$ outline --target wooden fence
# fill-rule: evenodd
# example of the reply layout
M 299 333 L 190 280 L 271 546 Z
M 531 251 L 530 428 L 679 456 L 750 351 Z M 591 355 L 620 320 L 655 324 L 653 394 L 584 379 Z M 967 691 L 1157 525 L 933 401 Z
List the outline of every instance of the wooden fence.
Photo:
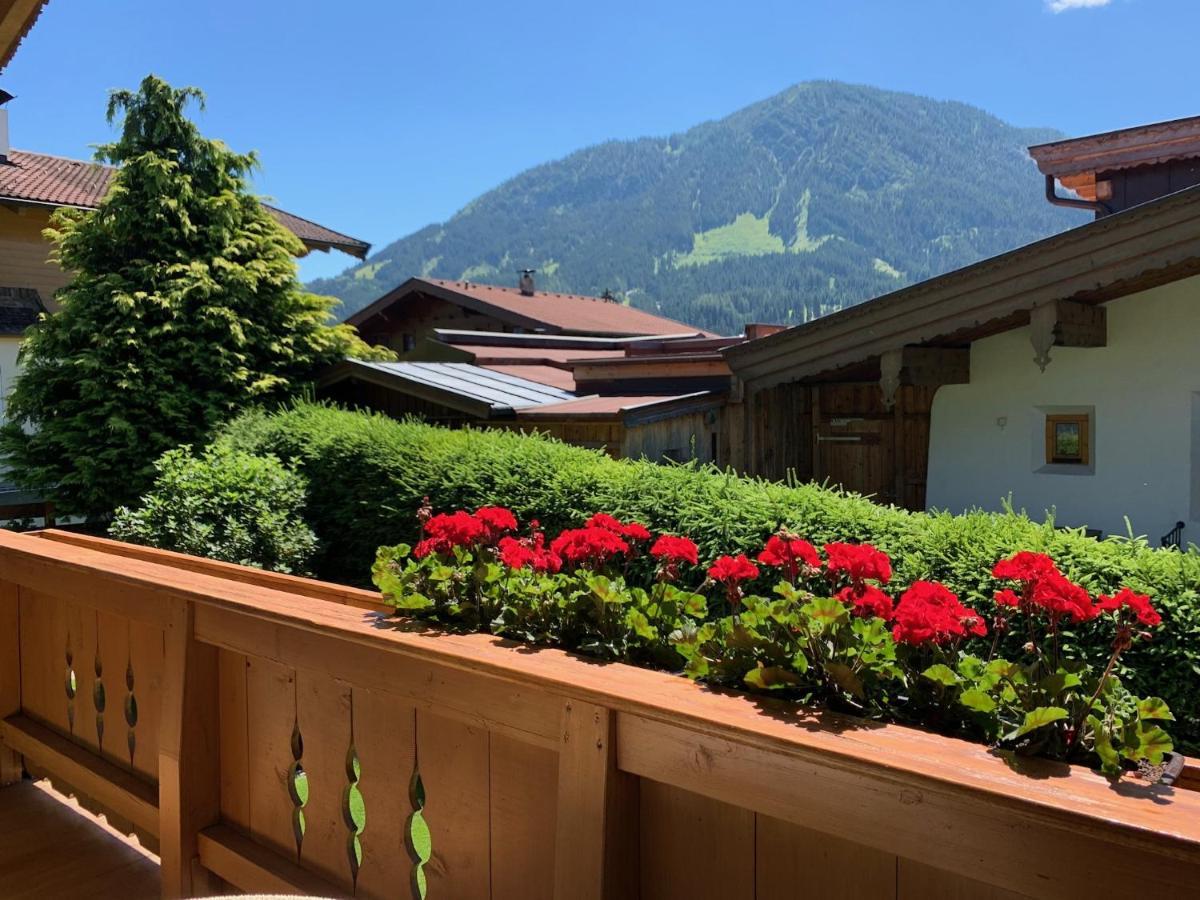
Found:
M 54 777 L 160 847 L 165 896 L 191 896 L 229 889 L 367 897 L 413 897 L 420 861 L 411 835 L 425 820 L 433 853 L 422 869 L 430 898 L 890 898 L 925 900 L 1131 896 L 1200 897 L 1200 781 L 1194 768 L 1173 789 L 1125 780 L 1115 785 L 1084 769 L 1033 761 L 1012 769 L 981 746 L 704 689 L 676 676 L 516 646 L 486 636 L 426 632 L 382 616 L 371 593 L 58 532 L 0 534 L 0 780 L 13 780 L 23 767 Z

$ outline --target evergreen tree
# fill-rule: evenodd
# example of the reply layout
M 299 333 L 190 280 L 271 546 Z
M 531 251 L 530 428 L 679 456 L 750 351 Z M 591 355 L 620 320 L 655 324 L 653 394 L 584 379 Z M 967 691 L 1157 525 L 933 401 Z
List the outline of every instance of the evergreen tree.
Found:
M 46 232 L 57 260 L 71 275 L 71 282 L 55 295 L 61 308 L 30 329 L 22 351 L 23 368 L 8 399 L 10 421 L 0 429 L 0 452 L 18 485 L 46 493 L 65 513 L 104 516 L 136 499 L 154 480 L 153 462 L 166 450 L 185 444 L 203 445 L 216 427 L 250 404 L 275 402 L 301 392 L 319 367 L 347 355 L 373 354 L 348 326 L 330 326 L 335 299 L 307 293 L 298 283 L 295 257 L 304 252 L 300 241 L 273 219 L 249 190 L 248 176 L 258 164 L 254 154 L 236 154 L 221 142 L 205 138 L 184 112 L 190 101 L 203 108 L 203 94 L 196 88 L 176 89 L 155 76 L 146 77 L 137 92 L 115 91 L 108 102 L 108 121 L 123 117 L 120 139 L 99 149 L 96 157 L 119 167 L 107 196 L 94 211 L 58 210 Z

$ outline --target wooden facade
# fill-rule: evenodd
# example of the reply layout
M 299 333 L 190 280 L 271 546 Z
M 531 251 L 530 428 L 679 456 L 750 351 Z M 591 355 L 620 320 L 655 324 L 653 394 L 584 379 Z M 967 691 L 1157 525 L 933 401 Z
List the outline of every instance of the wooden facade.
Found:
M 892 409 L 886 408 L 879 382 L 819 383 L 787 382 L 756 390 L 747 385 L 744 403 L 744 462 L 740 466 L 750 474 L 776 480 L 826 483 L 912 509 L 924 509 L 930 414 L 935 386 L 903 385 L 898 388 Z

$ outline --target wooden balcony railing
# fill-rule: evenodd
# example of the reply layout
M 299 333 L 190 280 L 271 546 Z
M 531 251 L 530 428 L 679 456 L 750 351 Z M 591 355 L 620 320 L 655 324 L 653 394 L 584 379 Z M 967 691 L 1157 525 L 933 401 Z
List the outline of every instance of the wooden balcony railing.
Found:
M 422 876 L 430 897 L 895 898 L 902 900 L 1200 896 L 1200 779 L 1193 768 L 1173 787 L 1109 781 L 1085 769 L 1032 760 L 1015 769 L 977 745 L 705 689 L 680 677 L 513 645 L 487 636 L 436 633 L 381 616 L 372 593 L 58 532 L 0 534 L 0 780 L 19 778 L 22 767 L 54 778 L 160 849 L 165 896 L 189 896 L 229 890 L 368 897 L 412 897 Z M 424 819 L 433 855 L 422 865 L 413 837 Z

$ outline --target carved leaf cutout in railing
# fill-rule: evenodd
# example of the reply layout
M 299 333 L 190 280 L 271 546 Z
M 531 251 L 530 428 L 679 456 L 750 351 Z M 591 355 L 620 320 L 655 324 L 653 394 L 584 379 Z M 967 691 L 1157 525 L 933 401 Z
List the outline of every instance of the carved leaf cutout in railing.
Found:
M 358 873 L 362 862 L 363 854 L 360 836 L 366 826 L 366 816 L 365 801 L 359 786 L 361 774 L 361 765 L 355 748 L 352 743 L 347 755 L 346 772 L 348 783 L 343 795 L 343 813 L 344 823 L 349 831 L 347 846 L 347 854 L 353 881 L 357 884 Z
M 96 715 L 95 719 L 97 739 L 101 747 L 103 747 L 104 727 L 104 713 L 106 706 L 106 695 L 103 680 L 103 666 L 98 647 L 94 666 L 95 676 L 95 682 L 93 690 L 93 702 Z
M 408 846 L 413 858 L 413 888 L 416 895 L 422 899 L 426 897 L 427 883 L 424 867 L 430 860 L 432 851 L 431 833 L 423 814 L 425 803 L 425 789 L 420 775 L 419 762 L 414 767 L 413 777 L 410 783 L 410 800 L 414 811 L 408 820 Z
M 303 749 L 303 737 L 297 720 L 294 725 L 291 741 L 291 750 L 294 761 L 289 770 L 288 789 L 293 805 L 293 835 L 296 845 L 297 857 L 299 860 L 306 824 L 303 808 L 308 804 L 309 794 L 308 777 L 302 765 Z
M 135 756 L 136 742 L 136 727 L 138 719 L 138 709 L 136 697 L 134 692 L 135 686 L 135 677 L 131 658 L 127 664 L 126 676 L 125 680 L 127 692 L 124 704 L 124 716 L 127 726 L 127 742 L 130 758 L 131 767 Z
M 67 718 L 69 727 L 72 733 L 74 732 L 74 700 L 76 696 L 78 685 L 76 674 L 73 667 L 74 655 L 70 643 L 69 635 L 65 655 L 66 664 L 65 679 L 65 692 L 67 700 Z

